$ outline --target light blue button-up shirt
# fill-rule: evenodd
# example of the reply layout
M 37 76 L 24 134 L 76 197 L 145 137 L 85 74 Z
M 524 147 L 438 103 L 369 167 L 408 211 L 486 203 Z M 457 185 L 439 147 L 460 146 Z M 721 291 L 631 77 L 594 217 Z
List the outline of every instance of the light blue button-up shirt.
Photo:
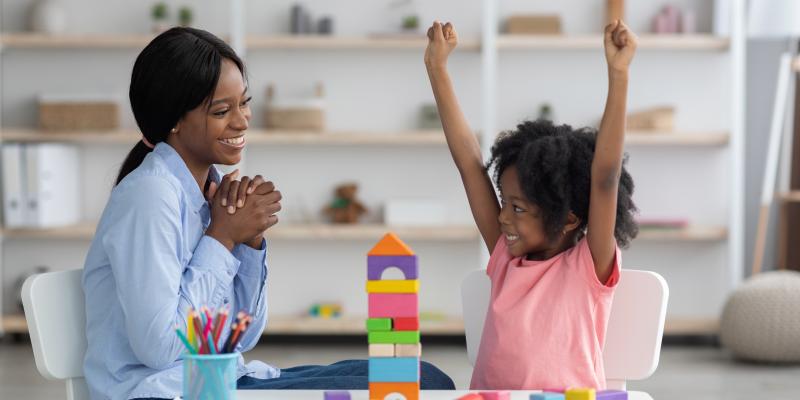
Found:
M 173 398 L 181 394 L 182 374 L 181 356 L 186 351 L 175 332 L 175 326 L 185 327 L 189 308 L 208 307 L 214 309 L 229 306 L 233 317 L 240 309 L 252 313 L 253 321 L 235 350 L 243 353 L 255 346 L 267 322 L 266 278 L 266 241 L 258 251 L 240 243 L 231 252 L 216 240 L 203 234 L 210 223 L 210 208 L 197 183 L 179 154 L 167 143 L 159 143 L 143 162 L 114 188 L 99 223 L 85 262 L 83 280 L 86 305 L 86 330 L 88 346 L 83 369 L 93 399 L 121 400 L 146 397 Z M 260 378 L 275 378 L 281 373 L 278 369 L 256 360 L 245 365 L 240 355 L 237 379 L 245 374 Z M 219 173 L 213 167 L 210 172 L 211 179 L 220 182 Z M 231 325 L 227 324 L 222 336 L 226 338 Z

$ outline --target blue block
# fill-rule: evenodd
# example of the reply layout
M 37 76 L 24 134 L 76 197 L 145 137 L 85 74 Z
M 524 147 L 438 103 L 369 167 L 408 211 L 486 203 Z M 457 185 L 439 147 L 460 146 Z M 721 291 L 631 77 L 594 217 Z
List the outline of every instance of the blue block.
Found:
M 368 377 L 369 382 L 419 382 L 420 366 L 419 358 L 413 357 L 400 357 L 398 358 L 369 358 L 368 363 Z
M 324 400 L 351 400 L 350 392 L 346 391 L 325 391 L 324 394 Z
M 542 392 L 544 393 L 540 393 L 532 394 L 530 396 L 530 400 L 564 400 L 566 396 L 562 393 L 546 392 Z

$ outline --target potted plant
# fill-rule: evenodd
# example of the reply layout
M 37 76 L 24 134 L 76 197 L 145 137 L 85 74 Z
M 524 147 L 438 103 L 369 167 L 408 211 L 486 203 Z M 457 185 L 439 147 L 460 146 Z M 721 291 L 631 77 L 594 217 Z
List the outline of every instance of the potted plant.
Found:
M 419 17 L 416 15 L 407 15 L 402 18 L 402 29 L 405 31 L 416 31 L 419 26 Z
M 188 6 L 184 6 L 179 9 L 178 14 L 179 23 L 181 26 L 188 27 L 192 25 L 194 18 L 194 14 L 192 8 Z
M 168 27 L 168 22 L 169 12 L 167 4 L 164 2 L 158 2 L 153 5 L 151 11 L 151 15 L 153 22 L 153 33 L 159 33 L 165 31 Z

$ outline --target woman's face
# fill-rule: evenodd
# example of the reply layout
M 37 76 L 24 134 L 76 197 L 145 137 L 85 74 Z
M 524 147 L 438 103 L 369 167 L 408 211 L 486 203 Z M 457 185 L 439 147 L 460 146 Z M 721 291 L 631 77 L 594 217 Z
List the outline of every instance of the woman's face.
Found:
M 210 101 L 210 108 L 208 103 L 204 103 L 189 112 L 181 119 L 176 127 L 176 132 L 171 132 L 167 142 L 175 148 L 182 156 L 200 164 L 217 164 L 232 165 L 240 162 L 245 144 L 245 131 L 248 127 L 251 114 L 249 103 L 251 99 L 242 75 L 236 64 L 223 58 L 219 80 Z

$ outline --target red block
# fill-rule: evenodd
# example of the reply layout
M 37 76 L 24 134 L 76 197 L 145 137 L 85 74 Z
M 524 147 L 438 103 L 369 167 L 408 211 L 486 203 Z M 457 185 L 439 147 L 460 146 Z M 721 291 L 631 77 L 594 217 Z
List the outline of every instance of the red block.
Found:
M 399 317 L 397 318 L 393 318 L 393 331 L 419 331 L 419 317 Z

